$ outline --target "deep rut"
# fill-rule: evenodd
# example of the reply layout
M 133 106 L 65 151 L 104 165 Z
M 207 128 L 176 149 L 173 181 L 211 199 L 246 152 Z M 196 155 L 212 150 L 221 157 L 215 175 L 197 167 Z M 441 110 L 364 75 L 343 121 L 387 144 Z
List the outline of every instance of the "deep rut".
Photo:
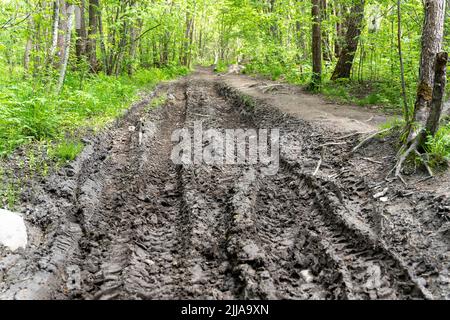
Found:
M 73 198 L 59 221 L 69 225 L 64 232 L 55 231 L 55 240 L 49 241 L 50 252 L 37 250 L 30 256 L 46 259 L 54 266 L 52 278 L 55 284 L 49 292 L 36 296 L 42 298 L 58 297 L 76 299 L 395 299 L 433 298 L 432 294 L 416 277 L 408 264 L 381 239 L 382 215 L 365 182 L 342 168 L 337 159 L 334 167 L 325 167 L 332 173 L 336 167 L 335 182 L 322 176 L 313 176 L 311 166 L 316 164 L 317 146 L 321 144 L 325 133 L 300 120 L 294 120 L 267 107 L 261 107 L 221 83 L 196 75 L 159 87 L 156 93 L 167 96 L 166 104 L 155 109 L 149 109 L 150 98 L 135 107 L 119 123 L 116 129 L 92 144 L 90 153 L 82 159 L 74 179 Z M 262 175 L 260 165 L 192 164 L 175 164 L 170 160 L 173 146 L 172 133 L 177 129 L 186 128 L 193 129 L 201 119 L 203 129 L 271 128 L 279 127 L 281 131 L 281 162 L 277 175 Z M 23 287 L 12 281 L 3 297 L 18 297 Z M 211 142 L 194 135 L 194 143 L 206 146 Z M 43 278 L 33 273 L 30 288 Z

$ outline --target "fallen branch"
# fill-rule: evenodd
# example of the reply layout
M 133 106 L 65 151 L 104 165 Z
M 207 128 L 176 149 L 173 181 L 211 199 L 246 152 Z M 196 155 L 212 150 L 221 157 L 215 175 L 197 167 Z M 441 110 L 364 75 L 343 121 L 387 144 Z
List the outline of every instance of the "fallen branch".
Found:
M 316 176 L 319 171 L 320 168 L 322 164 L 324 156 L 324 152 L 325 150 L 323 146 L 322 148 L 319 161 L 315 170 L 313 174 L 313 176 Z
M 388 132 L 388 131 L 392 130 L 392 128 L 388 128 L 374 133 L 370 135 L 362 141 L 354 148 L 353 147 L 352 153 L 356 152 L 359 148 L 360 148 L 366 143 L 371 140 L 378 135 L 382 133 Z
M 358 132 L 354 133 L 343 136 L 336 138 L 334 139 L 337 140 L 341 140 L 353 137 L 358 135 L 362 135 L 368 133 L 366 132 Z
M 331 143 L 326 143 L 319 146 L 319 147 L 323 147 L 322 148 L 327 146 L 331 146 L 340 145 L 348 144 L 350 142 L 329 142 Z
M 360 158 L 369 162 L 381 165 L 383 165 L 383 163 L 379 161 L 374 160 L 366 157 L 362 157 Z
M 274 90 L 279 88 L 286 89 L 286 87 L 284 85 L 280 84 L 271 84 L 273 85 L 269 85 L 262 87 L 259 88 L 261 89 L 263 93 L 268 93 L 270 91 L 274 91 Z

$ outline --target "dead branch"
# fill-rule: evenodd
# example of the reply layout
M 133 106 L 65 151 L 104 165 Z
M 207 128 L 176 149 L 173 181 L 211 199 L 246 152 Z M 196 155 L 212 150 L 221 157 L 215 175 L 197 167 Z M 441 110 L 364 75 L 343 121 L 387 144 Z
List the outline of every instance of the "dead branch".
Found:
M 354 148 L 353 147 L 352 153 L 356 152 L 359 148 L 360 148 L 366 143 L 374 138 L 378 135 L 389 131 L 393 129 L 392 128 L 388 128 L 374 133 L 370 135 L 362 141 Z
M 328 146 L 342 145 L 350 143 L 348 142 L 329 142 L 331 143 L 326 143 L 319 146 L 320 147 L 322 148 Z
M 313 174 L 313 176 L 316 176 L 317 174 L 318 173 L 323 161 L 325 149 L 323 146 L 322 148 L 319 161 L 318 162 L 317 166 Z
M 383 163 L 379 161 L 374 160 L 366 157 L 362 157 L 360 158 L 369 162 L 381 165 L 383 165 Z

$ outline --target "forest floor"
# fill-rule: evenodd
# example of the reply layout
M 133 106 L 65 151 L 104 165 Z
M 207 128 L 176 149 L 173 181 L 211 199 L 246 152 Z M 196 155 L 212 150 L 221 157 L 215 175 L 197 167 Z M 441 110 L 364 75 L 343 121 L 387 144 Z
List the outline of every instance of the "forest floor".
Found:
M 27 222 L 29 241 L 27 249 L 12 253 L 0 248 L 0 299 L 180 299 L 236 299 L 393 299 L 450 298 L 449 257 L 450 237 L 450 186 L 448 174 L 442 174 L 430 180 L 422 180 L 427 175 L 419 167 L 407 179 L 407 185 L 385 178 L 395 163 L 395 145 L 391 137 L 374 139 L 354 153 L 350 152 L 367 133 L 375 131 L 386 118 L 382 113 L 357 107 L 334 105 L 292 86 L 235 75 L 215 75 L 207 69 L 200 69 L 193 74 L 179 80 L 162 84 L 135 105 L 112 127 L 98 135 L 86 138 L 87 146 L 77 159 L 43 181 L 32 182 L 23 195 L 20 207 Z M 190 128 L 201 119 L 204 129 L 265 128 L 280 128 L 280 165 L 277 175 L 264 175 L 260 165 L 176 165 L 169 159 L 173 146 L 171 135 L 175 129 Z M 156 108 L 149 108 L 151 101 L 162 96 L 168 97 L 166 103 Z

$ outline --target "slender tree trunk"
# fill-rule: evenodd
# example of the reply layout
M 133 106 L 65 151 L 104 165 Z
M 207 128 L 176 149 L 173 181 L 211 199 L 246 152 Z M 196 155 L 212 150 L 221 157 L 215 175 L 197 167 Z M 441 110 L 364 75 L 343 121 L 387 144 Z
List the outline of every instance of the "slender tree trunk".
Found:
M 364 14 L 364 8 L 365 0 L 355 0 L 356 2 L 354 6 L 352 7 L 351 12 L 347 19 L 346 26 L 347 24 L 347 31 L 345 39 L 345 43 L 341 50 L 340 56 L 334 71 L 332 75 L 331 79 L 334 80 L 341 78 L 350 78 L 351 71 L 353 64 L 355 54 L 357 50 L 360 35 L 362 30 Z
M 60 70 L 60 74 L 57 88 L 57 92 L 60 93 L 62 90 L 64 83 L 66 75 L 67 68 L 70 52 L 71 33 L 72 33 L 73 18 L 75 7 L 74 5 L 69 5 L 67 9 L 67 27 L 65 35 L 64 44 L 65 45 L 64 50 L 64 56 L 63 56 L 61 65 Z
M 433 94 L 431 104 L 431 109 L 430 114 L 427 120 L 426 131 L 434 136 L 439 128 L 439 123 L 443 108 L 443 99 L 445 94 L 446 78 L 446 68 L 448 59 L 448 55 L 445 51 L 437 54 L 436 60 L 435 71 L 435 79 L 434 83 Z
M 401 79 L 402 93 L 404 108 L 404 117 L 407 123 L 409 120 L 409 110 L 407 101 L 406 88 L 404 72 L 403 58 L 402 51 L 401 39 L 402 35 L 401 26 L 401 0 L 397 0 L 397 35 L 398 49 L 399 57 L 400 69 Z
M 56 62 L 57 67 L 60 67 L 62 63 L 63 57 L 65 56 L 65 52 L 64 51 L 66 47 L 65 42 L 67 26 L 67 8 L 66 1 L 64 0 L 59 0 L 59 5 L 60 9 L 59 16 L 58 33 L 57 44 L 57 50 L 56 54 L 58 58 Z
M 193 16 L 189 11 L 189 9 L 187 9 L 186 14 L 186 26 L 184 38 L 183 43 L 182 53 L 182 57 L 181 61 L 183 66 L 188 66 L 189 60 L 189 51 L 191 39 L 191 34 L 193 26 L 193 20 L 194 22 Z
M 104 32 L 103 31 L 102 12 L 100 7 L 98 7 L 97 15 L 98 17 L 98 27 L 100 42 L 100 47 L 101 53 L 103 60 L 103 70 L 108 70 L 108 56 L 106 48 Z M 96 67 L 95 71 L 98 71 L 99 68 L 96 56 L 96 46 L 95 44 L 91 50 L 93 57 L 90 58 L 91 70 L 93 65 L 97 66 Z
M 313 72 L 311 84 L 311 88 L 315 89 L 319 86 L 321 82 L 322 70 L 322 44 L 321 37 L 320 4 L 320 0 L 312 0 L 312 53 L 312 58 Z
M 87 36 L 85 20 L 85 0 L 81 0 L 80 5 L 75 7 L 75 22 L 76 28 L 75 26 L 77 36 L 76 43 L 76 55 L 78 60 L 81 61 L 83 57 L 86 53 L 86 36 Z
M 89 13 L 88 32 L 87 49 L 86 47 L 88 59 L 91 71 L 96 73 L 98 70 L 98 65 L 96 52 L 97 42 L 96 40 L 97 32 L 101 25 L 100 16 L 99 14 L 100 10 L 99 4 L 99 0 L 89 0 Z
M 426 134 L 424 131 L 430 113 L 432 100 L 435 74 L 436 57 L 442 48 L 444 28 L 445 12 L 445 0 L 425 0 L 425 18 L 422 35 L 422 47 L 420 64 L 419 81 L 413 119 L 413 123 L 409 124 L 409 132 L 408 143 L 417 138 L 419 146 L 423 144 Z
M 26 75 L 29 71 L 30 67 L 31 53 L 33 46 L 33 39 L 32 35 L 33 31 L 33 18 L 31 14 L 28 19 L 28 28 L 27 32 L 28 32 L 24 55 L 24 69 L 26 73 Z
M 332 56 L 329 40 L 328 33 L 324 30 L 322 22 L 327 20 L 327 0 L 320 0 L 320 15 L 322 38 L 323 60 L 326 61 L 330 61 L 332 60 Z
M 58 43 L 59 18 L 60 10 L 60 2 L 61 1 L 58 0 L 54 1 L 53 15 L 52 32 L 52 42 L 50 47 L 49 54 L 48 59 L 47 57 L 48 64 L 52 64 L 56 51 Z
M 340 58 L 339 57 L 341 53 L 341 45 L 343 33 L 343 28 L 340 19 L 342 19 L 342 9 L 340 3 L 339 3 L 335 1 L 334 6 L 334 12 L 336 17 L 338 18 L 335 26 L 336 28 L 336 35 L 334 43 L 334 53 L 336 58 Z
M 129 59 L 127 67 L 127 72 L 130 76 L 133 74 L 134 70 L 134 62 L 136 54 L 137 44 L 137 34 L 141 24 L 139 20 L 137 24 L 132 23 L 130 27 L 129 52 Z M 133 8 L 136 6 L 136 2 L 134 0 L 130 2 L 130 7 Z

